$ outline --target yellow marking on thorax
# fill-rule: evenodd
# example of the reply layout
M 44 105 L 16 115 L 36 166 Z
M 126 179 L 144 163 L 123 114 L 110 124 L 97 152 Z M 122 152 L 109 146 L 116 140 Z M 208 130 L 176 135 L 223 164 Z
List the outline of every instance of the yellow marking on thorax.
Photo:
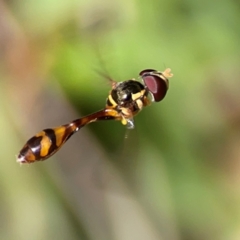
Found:
M 112 97 L 111 93 L 108 97 L 108 99 L 112 105 L 113 106 L 108 106 L 113 108 L 116 107 L 118 105 Z
M 144 95 L 146 91 L 144 88 L 143 90 L 137 93 L 133 94 L 132 95 L 132 100 L 135 101 L 143 96 L 144 96 Z
M 137 99 L 136 102 L 139 109 L 140 111 L 143 107 L 143 103 L 141 99 Z

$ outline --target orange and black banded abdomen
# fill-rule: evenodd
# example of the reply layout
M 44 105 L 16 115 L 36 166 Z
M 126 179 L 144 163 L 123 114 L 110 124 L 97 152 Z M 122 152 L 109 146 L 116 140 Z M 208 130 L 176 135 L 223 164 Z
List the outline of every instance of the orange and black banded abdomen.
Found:
M 67 124 L 69 125 L 65 125 L 58 127 L 50 129 L 46 129 L 40 132 L 31 138 L 29 139 L 20 152 L 18 156 L 18 160 L 17 161 L 21 163 L 32 163 L 36 161 L 40 161 L 44 160 L 48 158 L 61 148 L 61 147 L 71 136 L 74 133 L 78 130 L 74 124 Z
M 59 150 L 66 141 L 76 132 L 81 128 L 87 124 L 97 121 L 102 120 L 121 120 L 122 116 L 115 110 L 106 108 L 99 111 L 89 115 L 82 118 L 77 119 L 68 124 L 53 128 L 43 130 L 28 140 L 21 150 L 17 157 L 17 162 L 22 163 L 33 163 L 37 161 L 42 161 L 47 159 Z

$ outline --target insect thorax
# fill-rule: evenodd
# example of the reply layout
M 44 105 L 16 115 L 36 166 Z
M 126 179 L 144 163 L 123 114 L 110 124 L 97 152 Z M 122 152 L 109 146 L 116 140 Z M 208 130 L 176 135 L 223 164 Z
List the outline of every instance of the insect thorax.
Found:
M 143 101 L 144 101 L 148 94 L 148 92 L 144 85 L 139 82 L 135 80 L 128 80 L 123 82 L 119 82 L 114 89 L 112 89 L 108 97 L 107 102 L 107 107 L 114 108 L 120 111 L 124 109 L 129 109 L 132 113 L 134 115 L 142 109 L 142 107 L 146 105 Z

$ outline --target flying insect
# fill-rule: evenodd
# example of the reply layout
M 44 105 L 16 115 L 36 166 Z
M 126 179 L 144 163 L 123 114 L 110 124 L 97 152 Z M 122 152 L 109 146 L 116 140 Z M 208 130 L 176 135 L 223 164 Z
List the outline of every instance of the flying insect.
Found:
M 102 120 L 115 120 L 119 121 L 129 129 L 134 129 L 134 116 L 140 112 L 145 107 L 149 105 L 153 102 L 160 102 L 165 96 L 169 87 L 169 83 L 168 79 L 173 76 L 170 69 L 168 68 L 162 72 L 152 69 L 146 69 L 140 72 L 139 74 L 141 82 L 134 79 L 118 82 L 110 80 L 112 88 L 107 98 L 105 108 L 96 112 L 73 121 L 67 124 L 52 128 L 48 128 L 43 130 L 28 140 L 19 153 L 17 157 L 17 162 L 22 163 L 33 163 L 38 161 L 42 161 L 47 159 L 57 152 L 72 135 L 80 130 L 81 128 L 90 123 Z

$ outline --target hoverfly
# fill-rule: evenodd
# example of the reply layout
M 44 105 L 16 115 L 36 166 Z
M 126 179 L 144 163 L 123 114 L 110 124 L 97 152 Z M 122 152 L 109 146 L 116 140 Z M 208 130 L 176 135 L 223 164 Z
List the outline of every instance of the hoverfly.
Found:
M 118 120 L 129 129 L 134 128 L 134 116 L 141 111 L 143 107 L 150 105 L 151 102 L 160 102 L 165 96 L 169 86 L 168 78 L 173 77 L 171 71 L 168 67 L 165 71 L 161 72 L 151 69 L 144 70 L 139 73 L 142 83 L 134 79 L 118 82 L 111 80 L 112 88 L 107 99 L 105 108 L 89 115 L 75 120 L 67 124 L 53 128 L 44 129 L 28 140 L 21 150 L 17 157 L 17 162 L 22 163 L 33 163 L 37 161 L 42 161 L 47 159 L 58 151 L 69 138 L 81 128 L 90 123 L 102 120 Z

